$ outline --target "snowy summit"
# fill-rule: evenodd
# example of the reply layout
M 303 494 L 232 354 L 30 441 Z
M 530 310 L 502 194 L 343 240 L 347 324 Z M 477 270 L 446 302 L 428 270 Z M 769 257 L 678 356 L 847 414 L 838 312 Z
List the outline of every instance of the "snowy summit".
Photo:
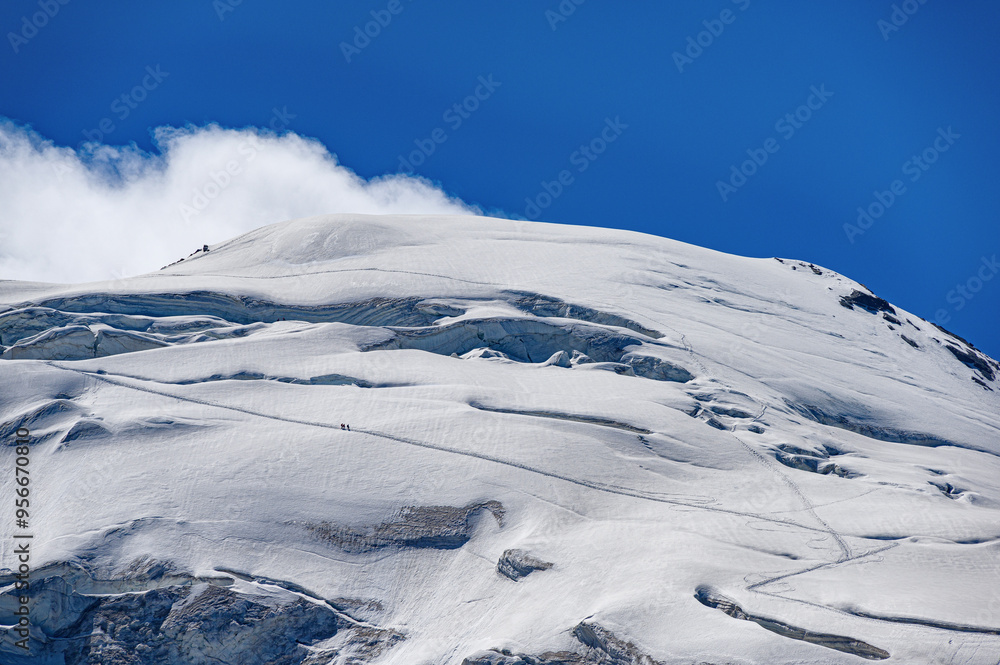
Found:
M 336 215 L 275 224 L 204 249 L 153 274 L 80 286 L 0 281 L 0 445 L 4 475 L 0 532 L 0 663 L 515 665 L 929 662 L 996 665 L 1000 652 L 1000 364 L 961 339 L 887 302 L 844 276 L 799 260 L 737 257 L 639 233 L 474 217 Z M 30 506 L 15 515 L 15 470 L 30 471 Z M 29 572 L 18 568 L 16 551 L 29 551 Z

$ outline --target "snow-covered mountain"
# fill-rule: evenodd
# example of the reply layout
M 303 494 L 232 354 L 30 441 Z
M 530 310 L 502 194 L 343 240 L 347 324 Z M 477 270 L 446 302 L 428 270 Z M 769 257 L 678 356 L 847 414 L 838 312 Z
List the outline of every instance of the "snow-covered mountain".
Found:
M 958 337 L 888 303 L 849 278 L 798 260 L 741 258 L 637 233 L 484 218 L 342 215 L 293 221 L 259 229 L 150 274 L 119 281 L 71 286 L 0 281 L 0 471 L 1 663 L 344 663 L 509 665 L 703 663 L 998 663 L 1000 655 L 1000 365 Z M 23 606 L 15 583 L 27 541 L 31 600 Z M 17 488 L 30 489 L 27 517 L 14 513 Z M 19 648 L 18 622 L 27 611 L 30 638 Z

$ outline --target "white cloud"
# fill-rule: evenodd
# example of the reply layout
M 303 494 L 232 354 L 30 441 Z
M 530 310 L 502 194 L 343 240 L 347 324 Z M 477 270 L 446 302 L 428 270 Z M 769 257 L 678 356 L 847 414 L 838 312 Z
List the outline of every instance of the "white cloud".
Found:
M 31 130 L 0 118 L 0 279 L 64 282 L 96 281 L 153 271 L 199 248 L 277 221 L 329 213 L 348 212 L 376 214 L 405 213 L 475 214 L 481 212 L 447 195 L 425 179 L 397 174 L 365 180 L 339 163 L 321 143 L 291 133 L 280 135 L 257 129 L 228 130 L 217 126 L 156 129 L 153 139 L 160 154 L 149 154 L 133 146 L 87 145 L 79 150 L 56 146 Z

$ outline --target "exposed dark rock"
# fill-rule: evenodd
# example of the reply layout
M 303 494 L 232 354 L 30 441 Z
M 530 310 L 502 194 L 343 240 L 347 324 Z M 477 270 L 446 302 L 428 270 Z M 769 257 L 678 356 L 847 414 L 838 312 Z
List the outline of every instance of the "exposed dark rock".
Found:
M 945 344 L 946 348 L 959 360 L 968 367 L 979 371 L 987 380 L 992 381 L 995 379 L 995 374 L 993 369 L 988 361 L 970 348 L 969 353 L 949 344 Z
M 973 344 L 964 338 L 948 330 L 942 326 L 934 322 L 930 322 L 933 326 L 943 333 L 961 342 L 968 347 L 974 349 L 975 347 Z
M 16 659 L 6 643 L 0 649 L 0 663 L 48 662 L 69 665 L 162 665 L 170 662 L 197 665 L 299 665 L 310 655 L 305 646 L 329 639 L 338 633 L 340 620 L 332 608 L 289 594 L 282 596 L 238 590 L 174 573 L 168 564 L 140 559 L 114 579 L 96 580 L 77 567 L 60 564 L 41 571 L 32 579 L 33 629 L 30 639 L 32 658 Z M 10 593 L 0 595 L 0 621 L 7 626 L 17 622 L 9 619 L 16 604 Z M 118 593 L 92 593 L 102 587 L 128 589 Z M 77 589 L 77 584 L 90 590 L 90 595 Z
M 904 341 L 912 347 L 915 348 L 920 348 L 918 344 L 904 335 L 901 334 L 900 336 L 902 339 Z
M 507 549 L 498 560 L 497 569 L 498 573 L 514 581 L 521 579 L 536 571 L 550 569 L 554 564 L 536 558 L 519 549 Z
M 591 649 L 586 655 L 590 662 L 597 663 L 601 665 L 662 665 L 662 662 L 641 651 L 634 643 L 625 641 L 619 638 L 612 632 L 595 623 L 582 622 L 574 628 L 573 635 L 584 645 Z
M 272 380 L 282 383 L 286 383 L 298 385 L 318 385 L 327 386 L 350 385 L 365 388 L 382 387 L 365 380 L 336 373 L 316 376 L 307 379 L 294 377 L 276 376 L 269 376 L 259 372 L 245 371 L 240 371 L 229 374 L 214 374 L 208 377 L 177 381 L 177 385 L 186 385 L 209 382 L 230 380 L 239 381 Z
M 614 633 L 595 623 L 583 621 L 574 628 L 572 634 L 580 643 L 583 648 L 582 653 L 570 651 L 548 652 L 537 655 L 514 653 L 506 649 L 492 649 L 479 652 L 463 660 L 462 665 L 663 665 L 662 661 L 657 660 L 645 653 L 633 643 L 617 637 Z
M 893 324 L 902 325 L 901 321 L 887 312 L 883 312 L 883 319 L 884 319 Z
M 850 614 L 863 618 L 896 623 L 924 626 L 958 632 L 994 635 L 1000 635 L 1000 629 L 987 627 L 957 624 L 949 622 L 937 621 L 915 617 L 905 617 L 880 615 L 850 608 L 844 609 Z
M 505 649 L 492 649 L 479 652 L 464 659 L 461 665 L 588 665 L 593 662 L 574 652 L 548 652 L 535 656 L 524 654 L 517 654 Z
M 703 605 L 717 609 L 736 619 L 751 621 L 770 631 L 782 636 L 807 642 L 839 651 L 852 654 L 870 660 L 882 660 L 890 657 L 889 652 L 854 638 L 810 631 L 768 618 L 747 612 L 732 600 L 705 586 L 698 586 L 694 597 Z
M 471 539 L 475 518 L 481 511 L 489 511 L 500 525 L 505 511 L 499 501 L 484 501 L 463 507 L 439 506 L 405 507 L 401 510 L 395 519 L 374 526 L 362 527 L 345 526 L 326 522 L 306 526 L 307 530 L 328 543 L 348 553 L 363 553 L 391 547 L 404 548 L 458 549 Z
M 279 382 L 303 385 L 322 385 L 326 386 L 335 385 L 352 385 L 363 388 L 371 388 L 376 386 L 370 382 L 365 380 L 339 374 L 327 374 L 325 375 L 315 376 L 308 379 L 302 379 L 282 377 L 276 378 Z
M 380 627 L 372 624 L 384 610 L 383 604 L 376 600 L 366 600 L 351 598 L 341 598 L 327 599 L 298 584 L 285 580 L 256 576 L 232 569 L 219 567 L 215 570 L 229 574 L 238 579 L 278 587 L 299 595 L 311 598 L 332 608 L 337 613 L 339 629 L 335 643 L 324 642 L 323 648 L 315 648 L 301 665 L 327 665 L 336 657 L 345 662 L 369 662 L 405 639 L 403 634 L 393 629 Z
M 849 296 L 841 296 L 840 301 L 841 305 L 849 309 L 853 309 L 857 306 L 872 314 L 876 314 L 880 311 L 895 315 L 896 311 L 888 302 L 883 299 L 873 295 L 854 290 Z

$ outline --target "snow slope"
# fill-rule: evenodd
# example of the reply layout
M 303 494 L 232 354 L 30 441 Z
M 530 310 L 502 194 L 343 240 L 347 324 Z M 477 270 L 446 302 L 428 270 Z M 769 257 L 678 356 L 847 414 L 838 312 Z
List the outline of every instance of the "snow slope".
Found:
M 950 333 L 887 303 L 846 277 L 800 261 L 738 257 L 632 232 L 469 217 L 336 215 L 267 226 L 150 274 L 111 283 L 68 285 L 0 283 L 0 471 L 5 477 L 0 505 L 1 663 L 344 663 L 512 665 L 516 663 L 999 663 L 1000 644 L 1000 365 Z M 31 657 L 15 646 L 16 610 L 13 487 L 17 428 L 30 429 Z

